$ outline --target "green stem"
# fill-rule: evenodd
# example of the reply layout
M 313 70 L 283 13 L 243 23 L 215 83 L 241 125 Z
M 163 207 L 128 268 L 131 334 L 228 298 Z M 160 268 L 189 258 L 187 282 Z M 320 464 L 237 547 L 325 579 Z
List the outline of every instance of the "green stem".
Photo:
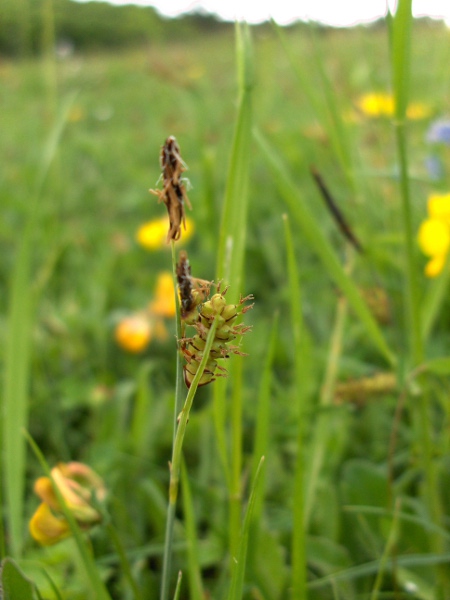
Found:
M 217 327 L 217 315 L 208 333 L 205 347 L 200 365 L 189 389 L 183 408 L 176 419 L 178 423 L 176 429 L 175 439 L 173 444 L 172 459 L 170 466 L 169 499 L 167 515 L 161 590 L 160 600 L 168 600 L 169 596 L 169 587 L 170 569 L 173 541 L 173 531 L 175 519 L 175 514 L 180 478 L 180 470 L 182 455 L 182 447 L 191 408 L 199 383 L 205 369 L 207 363 Z
M 114 528 L 110 522 L 107 526 L 108 533 L 116 549 L 122 568 L 124 574 L 129 583 L 134 595 L 134 600 L 142 600 L 143 597 L 136 582 L 133 577 L 130 565 L 125 552 L 121 541 Z
M 231 464 L 230 499 L 230 534 L 229 538 L 230 550 L 230 557 L 236 558 L 241 534 L 241 517 L 242 505 L 241 482 L 242 460 L 242 360 L 238 355 L 235 359 L 233 367 L 233 392 L 231 402 L 231 435 L 232 439 Z

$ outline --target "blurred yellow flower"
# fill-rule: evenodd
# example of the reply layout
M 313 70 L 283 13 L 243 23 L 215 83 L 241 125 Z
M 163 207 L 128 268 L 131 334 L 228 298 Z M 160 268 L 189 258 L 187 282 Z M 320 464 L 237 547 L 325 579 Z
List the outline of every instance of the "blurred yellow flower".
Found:
M 48 505 L 43 502 L 39 506 L 32 517 L 29 523 L 29 530 L 33 539 L 42 545 L 52 545 L 62 540 L 71 535 L 70 527 L 67 521 L 64 517 L 58 517 L 54 515 Z
M 88 466 L 78 462 L 71 462 L 66 464 L 60 463 L 51 470 L 53 481 L 63 498 L 67 508 L 72 512 L 74 518 L 81 527 L 86 529 L 101 521 L 101 514 L 97 508 L 98 502 L 104 500 L 106 492 L 102 479 Z M 35 512 L 29 523 L 29 529 L 32 537 L 42 545 L 52 545 L 71 535 L 69 523 L 64 516 L 50 477 L 40 477 L 35 481 L 34 490 L 42 502 Z
M 361 112 L 367 116 L 371 117 L 392 116 L 395 108 L 393 99 L 390 94 L 382 93 L 368 93 L 361 96 L 357 101 L 357 105 Z
M 446 222 L 450 225 L 450 194 L 431 194 L 428 199 L 428 212 L 430 217 L 433 218 L 440 219 Z
M 439 194 L 431 194 L 428 200 L 428 211 L 429 217 L 423 221 L 419 228 L 418 237 L 418 243 L 423 253 L 430 258 L 425 268 L 425 275 L 428 277 L 434 277 L 440 274 L 445 264 L 450 247 L 450 194 L 441 195 Z
M 119 322 L 115 330 L 115 339 L 118 345 L 128 352 L 139 353 L 143 351 L 148 345 L 152 336 L 152 326 L 149 317 L 144 313 L 137 313 L 124 318 L 121 322 Z
M 151 251 L 158 250 L 166 246 L 167 232 L 169 228 L 169 218 L 166 216 L 148 221 L 139 227 L 136 234 L 136 239 L 139 244 L 146 249 Z M 194 231 L 194 225 L 192 220 L 186 217 L 186 229 L 183 235 L 183 240 L 184 242 L 191 237 Z
M 159 274 L 157 279 L 155 295 L 155 299 L 149 304 L 149 310 L 152 315 L 163 317 L 172 317 L 176 314 L 175 295 L 173 277 L 171 272 L 166 271 Z
M 383 117 L 392 117 L 395 112 L 395 102 L 393 97 L 391 94 L 383 93 L 368 93 L 361 96 L 356 103 L 360 111 L 365 115 L 372 118 Z M 411 103 L 407 108 L 407 117 L 412 120 L 422 119 L 428 117 L 430 114 L 430 108 L 421 103 Z

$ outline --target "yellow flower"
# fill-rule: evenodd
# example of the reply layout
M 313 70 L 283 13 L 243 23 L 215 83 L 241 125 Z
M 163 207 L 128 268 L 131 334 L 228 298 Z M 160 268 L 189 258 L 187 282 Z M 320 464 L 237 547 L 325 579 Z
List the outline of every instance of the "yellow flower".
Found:
M 51 470 L 53 480 L 64 500 L 66 507 L 70 510 L 78 524 L 84 528 L 88 528 L 97 523 L 101 520 L 101 514 L 97 508 L 97 502 L 105 499 L 106 491 L 102 479 L 88 466 L 78 462 L 71 462 L 66 464 L 60 463 Z M 42 502 L 31 519 L 29 525 L 30 533 L 35 540 L 44 545 L 54 544 L 70 535 L 70 527 L 63 515 L 59 501 L 49 477 L 40 477 L 35 481 L 34 490 Z
M 395 112 L 395 102 L 393 97 L 391 94 L 383 93 L 368 93 L 361 96 L 357 102 L 357 106 L 364 115 L 374 118 L 381 117 L 392 117 Z M 407 108 L 407 117 L 412 120 L 422 119 L 427 117 L 430 115 L 431 109 L 422 103 L 411 103 Z
M 428 212 L 430 217 L 433 218 L 439 219 L 445 222 L 450 225 L 450 194 L 431 194 L 428 199 Z
M 367 116 L 372 117 L 393 116 L 395 108 L 393 97 L 389 94 L 383 93 L 368 93 L 361 96 L 357 102 L 357 107 Z
M 136 313 L 136 314 L 126 317 L 118 324 L 115 330 L 115 340 L 123 349 L 133 353 L 141 353 L 148 345 L 152 336 L 152 326 L 150 320 L 146 314 L 142 313 Z
M 29 530 L 33 538 L 42 545 L 52 545 L 62 540 L 71 535 L 70 527 L 67 521 L 64 517 L 58 517 L 53 514 L 49 506 L 43 502 L 39 506 L 32 517 L 29 523 Z
M 138 228 L 136 235 L 136 239 L 139 244 L 146 249 L 152 251 L 160 249 L 166 246 L 167 233 L 169 226 L 169 220 L 167 216 L 152 220 L 145 223 Z M 192 220 L 186 217 L 186 229 L 183 235 L 183 241 L 185 241 L 191 237 L 194 231 L 194 225 Z
M 155 299 L 149 304 L 149 310 L 151 314 L 162 317 L 172 317 L 176 314 L 175 296 L 173 280 L 172 274 L 167 271 L 159 274 L 156 285 Z
M 441 273 L 445 265 L 448 253 L 450 249 L 450 194 L 431 194 L 428 199 L 428 211 L 429 217 L 423 221 L 419 228 L 418 237 L 418 243 L 423 253 L 430 258 L 425 268 L 425 275 L 428 277 L 435 277 Z

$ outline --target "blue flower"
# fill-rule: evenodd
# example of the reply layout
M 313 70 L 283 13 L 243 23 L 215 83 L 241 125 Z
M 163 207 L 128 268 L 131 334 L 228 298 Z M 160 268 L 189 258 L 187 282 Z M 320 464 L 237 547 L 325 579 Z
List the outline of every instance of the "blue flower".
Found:
M 426 141 L 430 143 L 442 143 L 450 146 L 450 119 L 438 119 L 431 124 L 427 132 L 426 137 Z

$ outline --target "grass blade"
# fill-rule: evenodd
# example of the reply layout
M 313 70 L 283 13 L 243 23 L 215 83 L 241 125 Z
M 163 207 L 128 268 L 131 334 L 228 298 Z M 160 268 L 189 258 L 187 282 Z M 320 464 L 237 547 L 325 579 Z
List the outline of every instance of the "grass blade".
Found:
M 217 279 L 232 284 L 229 294 L 232 303 L 236 301 L 242 288 L 242 279 L 246 234 L 246 227 L 248 207 L 248 183 L 250 155 L 252 116 L 252 105 L 253 69 L 251 43 L 249 26 L 241 23 L 236 25 L 238 70 L 239 76 L 239 105 L 228 174 L 221 224 L 217 263 Z
M 198 542 L 196 530 L 194 507 L 187 469 L 184 460 L 181 466 L 181 478 L 183 501 L 183 507 L 185 522 L 187 543 L 186 548 L 187 552 L 188 572 L 190 596 L 191 600 L 203 600 L 205 596 L 202 584 L 201 574 L 198 556 Z
M 235 562 L 232 574 L 232 577 L 228 600 L 241 600 L 243 593 L 243 587 L 247 552 L 247 548 L 250 525 L 252 521 L 253 511 L 255 503 L 261 471 L 264 461 L 264 457 L 262 457 L 257 470 L 251 491 L 248 505 L 244 520 L 238 551 L 237 557 L 231 557 Z
M 23 530 L 23 504 L 26 444 L 21 431 L 27 428 L 28 416 L 28 396 L 31 349 L 31 334 L 36 296 L 32 293 L 31 276 L 31 263 L 33 255 L 33 235 L 39 219 L 38 209 L 44 185 L 54 158 L 67 120 L 67 116 L 75 96 L 74 94 L 67 98 L 42 153 L 42 161 L 35 187 L 35 194 L 30 202 L 23 234 L 22 233 L 9 288 L 8 333 L 5 348 L 2 437 L 3 455 L 3 481 L 6 492 L 7 520 L 10 543 L 10 552 L 15 558 L 20 556 L 24 539 Z
M 358 316 L 365 327 L 370 339 L 391 366 L 395 363 L 395 358 L 388 346 L 386 341 L 379 327 L 362 298 L 356 286 L 346 273 L 336 257 L 335 252 L 323 233 L 298 190 L 297 186 L 282 162 L 264 138 L 260 132 L 255 132 L 255 138 L 275 178 L 280 192 L 291 211 L 293 217 L 301 228 L 311 247 L 317 254 L 322 261 L 329 275 L 340 288 L 348 299 L 350 305 Z
M 304 441 L 305 421 L 306 417 L 304 387 L 304 367 L 302 357 L 302 339 L 303 321 L 299 273 L 295 256 L 291 230 L 289 224 L 288 217 L 284 214 L 284 222 L 289 284 L 289 291 L 294 348 L 294 378 L 293 401 L 299 402 L 299 407 L 297 433 L 297 454 L 294 478 L 293 528 L 291 550 L 292 548 L 292 574 L 291 597 L 294 600 L 300 599 L 304 600 L 307 596 L 306 583 L 306 535 L 304 514 L 305 500 L 305 465 L 304 458 L 305 454 Z

